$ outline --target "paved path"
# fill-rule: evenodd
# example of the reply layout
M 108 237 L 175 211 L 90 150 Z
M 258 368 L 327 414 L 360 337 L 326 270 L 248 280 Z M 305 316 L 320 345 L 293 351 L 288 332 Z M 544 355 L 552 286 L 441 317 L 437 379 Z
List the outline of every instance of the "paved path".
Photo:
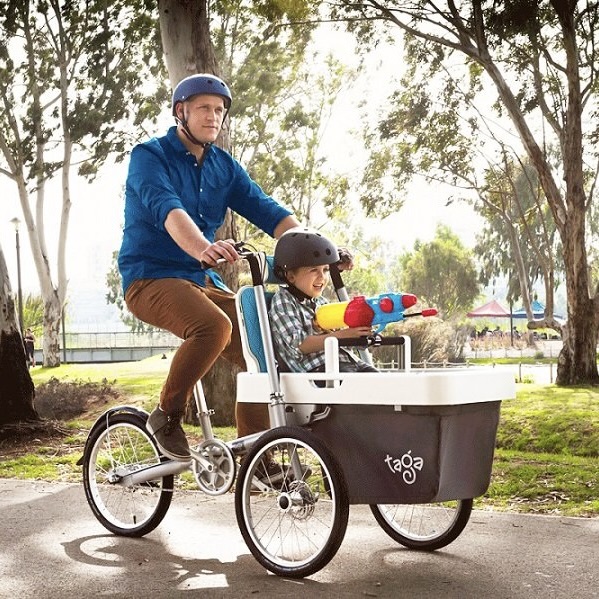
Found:
M 351 506 L 349 529 L 338 553 L 324 570 L 307 579 L 296 581 L 267 574 L 249 553 L 236 526 L 232 494 L 211 499 L 199 492 L 178 492 L 163 523 L 143 539 L 120 538 L 107 533 L 92 516 L 80 485 L 22 481 L 4 479 L 0 481 L 0 597 L 27 599 L 64 598 L 83 599 L 101 596 L 121 598 L 164 598 L 193 597 L 220 598 L 402 598 L 485 599 L 540 598 L 563 599 L 599 597 L 599 519 L 523 516 L 502 513 L 475 511 L 464 533 L 451 546 L 433 553 L 421 553 L 403 549 L 388 538 L 375 522 L 366 506 Z

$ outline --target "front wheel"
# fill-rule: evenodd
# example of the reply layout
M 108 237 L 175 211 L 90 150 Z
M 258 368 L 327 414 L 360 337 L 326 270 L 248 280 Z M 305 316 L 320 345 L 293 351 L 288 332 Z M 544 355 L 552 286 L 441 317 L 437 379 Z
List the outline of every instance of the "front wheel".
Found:
M 349 513 L 349 501 L 344 477 L 336 461 L 325 446 L 309 431 L 293 427 L 280 427 L 264 433 L 245 457 L 239 473 L 235 494 L 235 505 L 238 524 L 246 544 L 259 563 L 276 575 L 295 578 L 308 576 L 322 569 L 335 555 L 345 535 Z
M 404 546 L 412 549 L 432 551 L 443 547 L 451 543 L 461 534 L 469 520 L 473 503 L 473 499 L 466 499 L 429 504 L 370 505 L 371 510 L 380 527 L 393 539 Z
M 145 427 L 146 418 L 139 414 L 125 412 L 108 415 L 103 422 L 92 430 L 86 442 L 83 459 L 83 481 L 86 497 L 94 515 L 106 529 L 118 535 L 134 537 L 140 537 L 155 529 L 164 517 L 171 503 L 174 480 L 173 475 L 129 486 L 125 485 L 127 474 L 161 463 L 161 456 Z

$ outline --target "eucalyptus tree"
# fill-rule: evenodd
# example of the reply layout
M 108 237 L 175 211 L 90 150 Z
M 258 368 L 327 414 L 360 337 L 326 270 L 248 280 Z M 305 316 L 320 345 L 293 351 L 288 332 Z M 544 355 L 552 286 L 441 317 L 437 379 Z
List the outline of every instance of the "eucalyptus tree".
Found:
M 525 152 L 536 171 L 562 245 L 567 301 L 567 322 L 563 329 L 563 346 L 558 361 L 557 383 L 564 385 L 599 383 L 596 354 L 599 327 L 599 296 L 596 280 L 591 279 L 588 256 L 594 240 L 589 236 L 588 214 L 593 204 L 598 165 L 596 142 L 599 132 L 596 117 L 599 61 L 596 37 L 599 7 L 595 0 L 556 0 L 495 2 L 479 0 L 397 0 L 340 0 L 331 8 L 333 18 L 344 20 L 367 46 L 384 35 L 394 36 L 394 32 L 403 36 L 409 77 L 417 84 L 420 94 L 412 104 L 409 114 L 414 121 L 427 117 L 431 96 L 442 98 L 452 109 L 435 123 L 436 143 L 428 145 L 430 168 L 442 166 L 446 160 L 470 162 L 478 140 L 474 135 L 469 144 L 456 139 L 453 133 L 456 129 L 449 119 L 464 119 L 464 94 L 479 97 L 482 90 L 492 93 L 495 99 L 485 112 L 492 111 L 511 125 L 507 135 L 516 149 L 515 155 Z M 414 165 L 409 156 L 427 145 L 418 138 L 403 141 L 409 151 L 400 153 L 401 162 L 394 161 L 395 173 L 401 183 L 414 175 Z M 463 123 L 473 134 L 482 127 L 479 115 L 473 114 Z M 430 74 L 451 73 L 447 87 L 430 87 L 437 79 Z M 553 168 L 549 147 L 558 148 L 559 168 Z M 452 83 L 462 70 L 463 89 Z
M 534 321 L 532 308 L 533 286 L 540 278 L 545 288 L 546 314 L 553 315 L 554 291 L 564 271 L 561 267 L 561 250 L 554 221 L 541 189 L 536 171 L 527 161 L 515 162 L 506 157 L 503 165 L 491 168 L 486 173 L 484 190 L 478 191 L 481 201 L 474 204 L 474 209 L 485 217 L 485 223 L 477 237 L 476 253 L 482 266 L 481 275 L 483 284 L 487 284 L 497 276 L 502 274 L 508 276 L 508 289 L 507 298 L 510 304 L 521 298 L 532 328 L 539 328 L 548 325 L 561 333 L 561 324 L 554 318 L 546 318 L 541 321 Z
M 413 251 L 405 253 L 400 259 L 400 280 L 402 288 L 416 294 L 423 303 L 437 308 L 443 317 L 448 319 L 462 315 L 472 307 L 480 292 L 475 262 L 471 251 L 464 247 L 459 238 L 446 225 L 438 225 L 434 239 L 429 242 L 416 241 Z
M 143 0 L 74 0 L 65 3 L 58 0 L 9 0 L 0 6 L 0 173 L 15 183 L 44 303 L 43 332 L 44 366 L 56 366 L 60 363 L 59 344 L 59 329 L 68 286 L 67 249 L 70 212 L 72 203 L 71 180 L 75 167 L 78 174 L 92 179 L 109 154 L 118 161 L 128 149 L 131 139 L 140 133 L 145 121 L 154 117 L 165 96 L 164 87 L 161 83 L 162 65 L 156 53 L 158 29 Z M 49 211 L 61 215 L 57 239 L 49 239 L 46 219 Z M 60 179 L 60 193 L 51 197 L 46 194 L 47 184 L 53 178 Z M 52 246 L 56 248 L 56 262 L 53 266 Z

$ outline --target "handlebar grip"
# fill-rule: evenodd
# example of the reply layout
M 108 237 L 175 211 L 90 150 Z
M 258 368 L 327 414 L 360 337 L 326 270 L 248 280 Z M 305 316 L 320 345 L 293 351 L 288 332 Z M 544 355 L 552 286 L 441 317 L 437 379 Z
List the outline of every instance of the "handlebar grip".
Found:
M 403 336 L 381 337 L 383 336 L 377 334 L 366 337 L 339 339 L 338 342 L 339 346 L 352 347 L 376 347 L 384 345 L 401 345 L 405 344 L 405 340 Z
M 216 265 L 210 265 L 204 261 L 200 259 L 200 265 L 203 270 L 207 270 L 215 267 L 228 261 L 224 258 L 216 259 Z M 238 241 L 233 244 L 236 251 L 242 257 L 246 255 L 251 252 L 244 250 L 245 242 L 243 241 Z

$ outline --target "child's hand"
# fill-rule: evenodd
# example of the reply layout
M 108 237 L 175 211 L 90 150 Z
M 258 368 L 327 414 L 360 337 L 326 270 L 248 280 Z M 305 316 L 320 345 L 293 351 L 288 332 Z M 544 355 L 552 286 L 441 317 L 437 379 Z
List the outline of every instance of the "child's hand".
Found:
M 337 330 L 335 335 L 339 338 L 349 338 L 366 337 L 372 334 L 372 329 L 368 326 L 363 326 L 359 327 L 354 327 Z
M 338 253 L 340 257 L 339 261 L 337 262 L 337 266 L 340 271 L 348 270 L 352 270 L 354 265 L 353 260 L 353 256 L 351 252 L 346 248 L 338 247 Z

